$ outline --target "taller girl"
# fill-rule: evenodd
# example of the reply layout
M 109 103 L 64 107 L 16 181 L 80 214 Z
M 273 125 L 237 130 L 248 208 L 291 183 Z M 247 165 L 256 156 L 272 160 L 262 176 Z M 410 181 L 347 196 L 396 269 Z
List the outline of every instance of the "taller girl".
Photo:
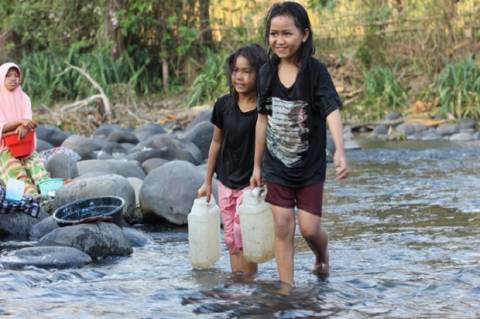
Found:
M 312 56 L 314 52 L 311 27 L 307 11 L 298 3 L 288 1 L 275 4 L 270 9 L 266 18 L 265 40 L 268 45 L 269 61 L 261 69 L 259 73 L 260 86 L 259 90 L 254 167 L 251 183 L 253 187 L 263 184 L 262 175 L 266 182 L 268 191 L 266 200 L 272 205 L 276 233 L 275 252 L 280 281 L 292 285 L 294 281 L 294 238 L 296 222 L 294 214 L 295 205 L 299 209 L 298 218 L 301 233 L 309 245 L 316 258 L 313 270 L 320 275 L 327 275 L 329 270 L 328 235 L 321 227 L 322 201 L 326 167 L 326 121 L 329 126 L 336 148 L 334 157 L 337 179 L 347 178 L 348 169 L 344 151 L 342 122 L 339 111 L 341 102 L 326 67 Z

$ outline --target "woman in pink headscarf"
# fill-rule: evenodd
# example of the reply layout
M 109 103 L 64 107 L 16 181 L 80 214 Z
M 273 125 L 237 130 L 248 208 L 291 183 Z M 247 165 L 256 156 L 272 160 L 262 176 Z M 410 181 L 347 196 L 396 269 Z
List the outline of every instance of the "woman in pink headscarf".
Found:
M 13 63 L 5 63 L 0 66 L 0 131 L 2 135 L 13 131 L 17 133 L 20 138 L 24 137 L 29 130 L 34 130 L 37 124 L 32 119 L 31 103 L 29 97 L 23 91 L 21 87 L 21 72 L 19 67 Z M 0 144 L 0 179 L 6 182 L 10 179 L 17 179 L 25 182 L 25 193 L 35 197 L 39 195 L 37 184 L 44 179 L 48 178 L 48 174 L 38 154 L 34 151 L 29 157 L 15 158 L 3 144 Z

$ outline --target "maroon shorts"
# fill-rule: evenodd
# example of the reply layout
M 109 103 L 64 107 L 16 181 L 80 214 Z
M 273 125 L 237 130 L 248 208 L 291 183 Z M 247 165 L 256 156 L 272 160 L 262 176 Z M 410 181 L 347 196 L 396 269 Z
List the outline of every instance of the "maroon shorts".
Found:
M 266 201 L 273 205 L 288 208 L 293 208 L 296 206 L 297 208 L 318 216 L 322 216 L 322 206 L 324 182 L 317 182 L 313 184 L 301 187 L 288 187 L 278 184 L 270 182 L 266 182 L 267 190 Z

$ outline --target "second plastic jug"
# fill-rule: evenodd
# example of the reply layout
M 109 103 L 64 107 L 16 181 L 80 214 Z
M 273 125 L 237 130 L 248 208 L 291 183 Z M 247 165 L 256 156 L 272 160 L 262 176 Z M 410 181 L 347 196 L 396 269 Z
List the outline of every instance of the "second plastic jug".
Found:
M 220 258 L 220 211 L 212 195 L 210 202 L 207 202 L 206 197 L 197 198 L 195 199 L 191 210 L 188 216 L 188 233 L 190 253 L 190 257 L 193 268 L 198 269 L 205 269 L 211 267 Z
M 263 188 L 245 189 L 241 203 L 238 208 L 242 238 L 244 256 L 248 261 L 259 263 L 266 262 L 274 257 L 274 240 L 275 238 L 272 212 L 269 204 L 265 202 L 265 191 Z

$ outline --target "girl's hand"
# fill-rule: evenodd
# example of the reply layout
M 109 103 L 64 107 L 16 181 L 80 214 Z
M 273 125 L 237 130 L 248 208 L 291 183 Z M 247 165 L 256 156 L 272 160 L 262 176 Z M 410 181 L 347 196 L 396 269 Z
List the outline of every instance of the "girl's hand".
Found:
M 204 182 L 198 190 L 197 193 L 197 197 L 202 197 L 206 196 L 207 198 L 207 202 L 211 202 L 210 201 L 212 190 L 212 188 L 210 183 Z
M 27 133 L 29 129 L 26 127 L 22 125 L 21 125 L 17 127 L 15 131 L 19 139 L 23 139 Z
M 24 119 L 19 122 L 21 123 L 20 125 L 32 130 L 36 128 L 37 124 L 35 121 L 28 119 Z
M 261 170 L 260 168 L 254 168 L 250 181 L 250 187 L 253 188 L 263 186 L 263 181 L 262 177 Z
M 335 152 L 333 159 L 334 161 L 336 172 L 336 177 L 339 181 L 340 180 L 347 178 L 349 173 L 347 161 L 344 152 Z

